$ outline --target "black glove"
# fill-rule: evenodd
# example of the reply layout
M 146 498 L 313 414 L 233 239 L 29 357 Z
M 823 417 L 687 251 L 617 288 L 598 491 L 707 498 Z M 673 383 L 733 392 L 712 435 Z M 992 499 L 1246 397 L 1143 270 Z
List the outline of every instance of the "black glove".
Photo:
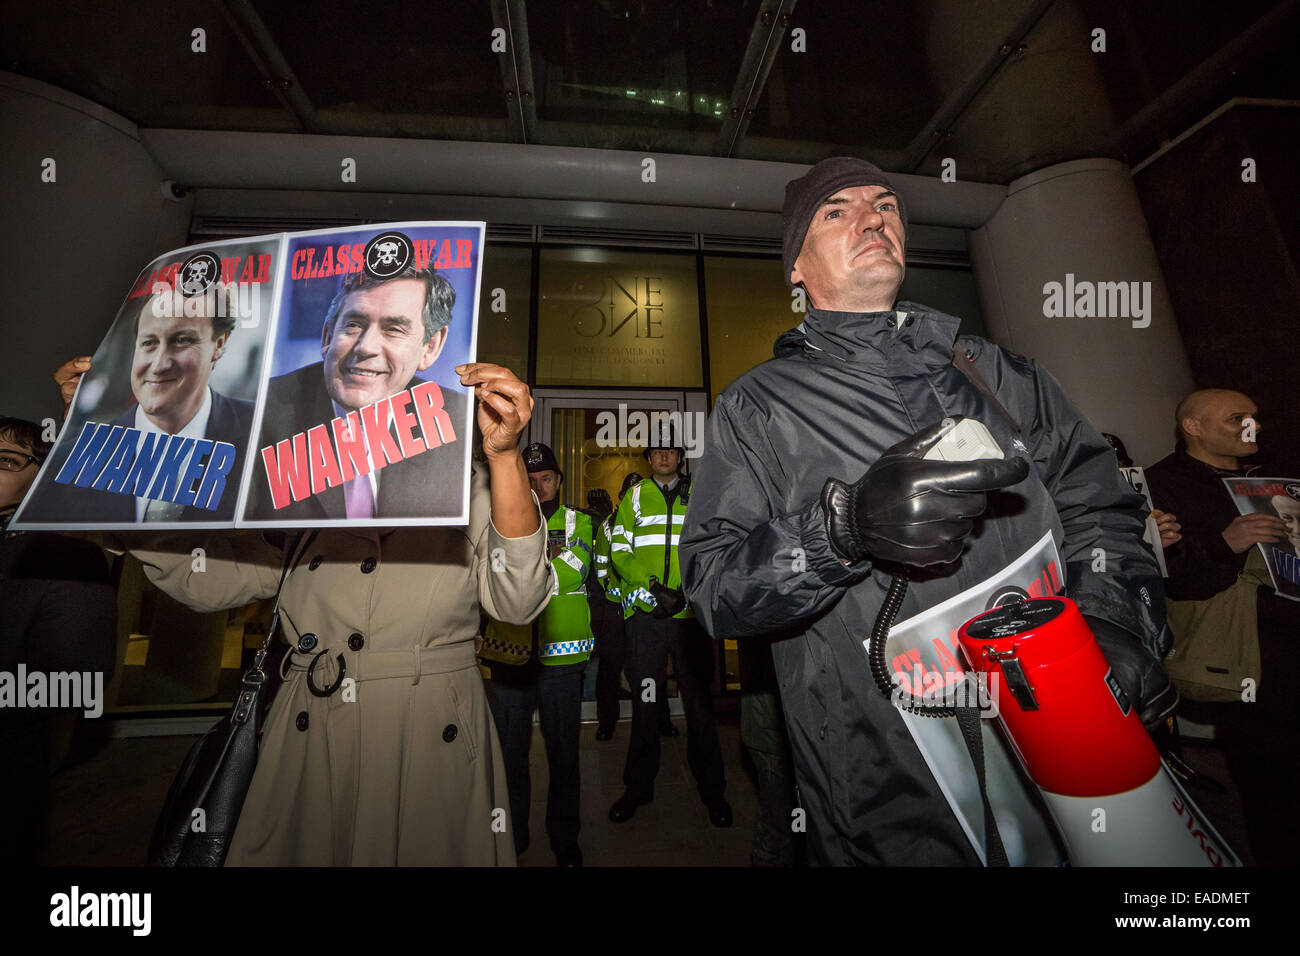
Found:
M 664 586 L 652 578 L 648 587 L 649 591 L 656 601 L 656 605 L 652 612 L 653 616 L 657 618 L 670 618 L 686 608 L 686 600 L 682 591 Z
M 1132 633 L 1104 619 L 1088 615 L 1084 616 L 1111 668 L 1112 673 L 1149 732 L 1157 731 L 1174 712 L 1179 702 L 1179 696 L 1160 663 Z
M 974 518 L 986 509 L 985 491 L 1014 485 L 1028 476 L 1029 466 L 1024 458 L 959 461 L 924 460 L 922 456 L 952 427 L 941 422 L 924 429 L 888 449 L 852 486 L 833 478 L 827 482 L 820 497 L 833 550 L 844 560 L 856 562 L 869 557 L 914 566 L 942 564 L 958 559 Z

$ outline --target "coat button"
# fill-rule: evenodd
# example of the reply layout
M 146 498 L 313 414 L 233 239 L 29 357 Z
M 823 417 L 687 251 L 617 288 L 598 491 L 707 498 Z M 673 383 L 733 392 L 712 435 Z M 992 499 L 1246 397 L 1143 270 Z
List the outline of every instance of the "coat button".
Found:
M 349 636 L 347 643 L 349 648 L 353 651 L 359 651 L 364 647 L 365 641 L 362 635 L 358 633 L 354 633 Z
M 322 556 L 316 555 L 311 560 L 309 564 L 309 571 L 316 571 L 323 562 Z
M 300 653 L 308 653 L 314 649 L 317 645 L 318 639 L 316 635 L 311 633 L 304 633 L 299 639 L 297 645 L 297 651 Z
M 377 566 L 377 560 L 373 557 L 367 557 L 362 561 L 360 566 L 362 573 L 370 573 L 374 571 Z
M 915 316 L 908 316 L 905 320 L 905 326 L 912 326 L 915 321 Z
M 443 740 L 448 743 L 452 742 L 456 738 L 458 731 L 456 725 L 450 724 L 444 728 L 442 735 Z
M 303 711 L 296 716 L 295 723 L 296 726 L 299 731 L 306 731 L 309 724 L 309 717 L 307 712 Z

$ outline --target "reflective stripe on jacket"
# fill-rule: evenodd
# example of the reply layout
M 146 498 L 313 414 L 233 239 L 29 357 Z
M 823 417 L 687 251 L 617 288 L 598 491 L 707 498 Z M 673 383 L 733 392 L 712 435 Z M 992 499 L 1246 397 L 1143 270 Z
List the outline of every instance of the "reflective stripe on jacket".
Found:
M 659 486 L 652 478 L 646 478 L 628 491 L 616 512 L 611 538 L 611 561 L 620 581 L 621 599 L 625 620 L 638 610 L 651 613 L 657 604 L 649 589 L 652 577 L 668 588 L 681 588 L 678 554 L 678 546 L 690 496 L 690 478 L 682 477 L 679 482 L 670 507 Z M 689 605 L 673 617 L 680 619 L 695 617 Z
M 595 570 L 597 580 L 607 600 L 621 607 L 621 587 L 619 579 L 611 561 L 611 535 L 615 516 L 612 512 L 599 526 L 596 532 L 595 549 Z

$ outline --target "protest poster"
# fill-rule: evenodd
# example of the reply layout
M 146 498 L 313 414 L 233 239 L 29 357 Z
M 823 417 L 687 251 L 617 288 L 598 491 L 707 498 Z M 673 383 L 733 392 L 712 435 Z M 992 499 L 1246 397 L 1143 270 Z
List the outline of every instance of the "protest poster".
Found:
M 483 223 L 402 223 L 385 226 L 313 231 L 286 236 L 285 269 L 268 379 L 258 407 L 255 449 L 240 506 L 240 526 L 302 527 L 461 524 L 467 523 L 473 403 L 453 369 L 473 360 L 476 348 L 477 304 Z
M 435 525 L 467 523 L 473 403 L 453 369 L 475 358 L 483 222 L 407 222 L 209 242 L 166 253 L 142 270 L 85 373 L 56 444 L 10 527 L 40 530 L 170 528 Z
M 1168 578 L 1168 572 L 1158 526 L 1155 518 L 1148 513 L 1143 539 L 1152 547 L 1162 578 Z M 1133 489 L 1144 496 L 1148 512 L 1155 510 L 1144 471 L 1141 467 L 1126 467 L 1121 466 L 1120 470 Z
M 1260 542 L 1256 545 L 1263 554 L 1275 591 L 1279 596 L 1300 602 L 1300 480 L 1285 478 L 1269 478 L 1253 477 L 1245 478 L 1227 477 L 1222 479 L 1241 515 L 1266 514 L 1280 518 L 1286 527 L 1287 537 L 1282 543 Z
M 152 261 L 138 276 L 82 378 L 59 437 L 11 525 L 17 529 L 129 529 L 145 523 L 194 528 L 228 527 L 233 524 L 274 310 L 279 273 L 281 236 L 213 242 L 169 252 Z

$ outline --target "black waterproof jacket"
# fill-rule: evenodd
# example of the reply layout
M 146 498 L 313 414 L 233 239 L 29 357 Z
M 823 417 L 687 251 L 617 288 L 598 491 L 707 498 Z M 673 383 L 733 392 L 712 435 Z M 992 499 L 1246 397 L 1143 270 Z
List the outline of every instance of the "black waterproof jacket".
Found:
M 1051 528 L 1065 568 L 1066 591 L 1085 611 L 1129 630 L 1159 657 L 1167 650 L 1161 582 L 1153 554 L 1142 541 L 1146 505 L 1118 473 L 1115 454 L 1048 373 L 1031 361 L 978 337 L 957 336 L 958 320 L 915 303 L 899 302 L 895 312 L 864 314 L 811 311 L 801 326 L 779 337 L 773 358 L 729 385 L 716 404 L 679 546 L 685 591 L 700 620 L 716 639 L 779 635 L 773 645 L 812 860 L 825 864 L 978 864 L 976 857 L 893 704 L 873 684 L 862 641 L 868 636 L 890 581 L 889 568 L 843 564 L 831 550 L 819 496 L 828 477 L 854 481 L 891 445 L 946 416 L 963 415 L 984 423 L 1005 452 L 1030 459 L 1030 476 L 1009 490 L 989 493 L 989 509 L 974 530 L 958 563 L 913 574 L 900 621 L 969 588 L 1009 563 Z M 1021 434 L 953 363 L 954 351 L 966 358 L 1021 429 Z

